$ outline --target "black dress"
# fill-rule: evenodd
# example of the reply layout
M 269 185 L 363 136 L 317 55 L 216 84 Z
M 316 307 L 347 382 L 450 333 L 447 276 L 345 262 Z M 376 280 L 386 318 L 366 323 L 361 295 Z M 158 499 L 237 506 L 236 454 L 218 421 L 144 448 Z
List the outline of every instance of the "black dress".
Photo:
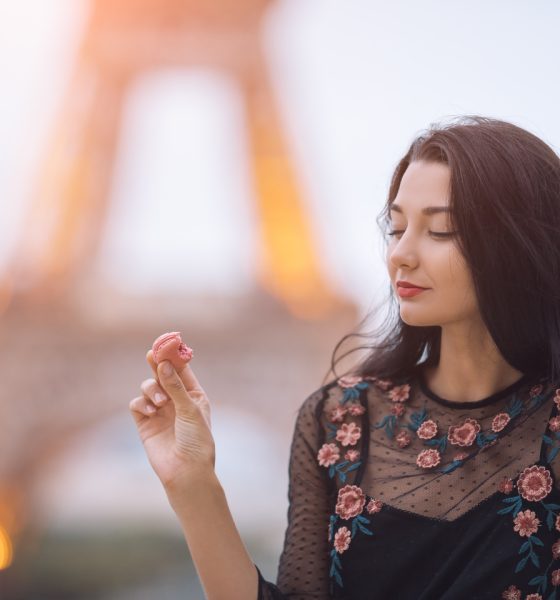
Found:
M 288 524 L 276 585 L 266 581 L 259 573 L 259 600 L 325 600 L 333 598 L 351 600 L 377 600 L 556 599 L 560 576 L 560 467 L 555 458 L 560 448 L 560 388 L 545 380 L 525 376 L 502 391 L 476 402 L 454 403 L 439 397 L 429 390 L 418 371 L 405 380 L 397 382 L 372 378 L 343 378 L 324 387 L 305 400 L 298 414 L 291 449 Z

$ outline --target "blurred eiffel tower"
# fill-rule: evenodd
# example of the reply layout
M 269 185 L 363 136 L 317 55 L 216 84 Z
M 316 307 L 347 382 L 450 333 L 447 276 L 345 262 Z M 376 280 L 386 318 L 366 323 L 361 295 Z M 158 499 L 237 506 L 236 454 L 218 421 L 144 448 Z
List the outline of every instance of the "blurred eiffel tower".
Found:
M 345 331 L 356 312 L 330 288 L 324 277 L 282 127 L 261 43 L 263 18 L 274 0 L 92 0 L 89 18 L 70 81 L 44 155 L 34 194 L 7 279 L 0 281 L 0 308 L 9 318 L 3 329 L 5 345 L 0 348 L 0 361 L 4 366 L 3 397 L 0 403 L 0 423 L 4 423 L 0 461 L 0 569 L 11 561 L 12 545 L 29 524 L 31 505 L 27 491 L 43 462 L 62 450 L 67 438 L 114 411 L 129 392 L 130 384 L 140 377 L 142 365 L 136 350 L 146 343 L 146 331 L 137 331 L 122 342 L 117 331 L 105 337 L 86 326 L 67 327 L 68 319 L 59 312 L 47 327 L 41 319 L 54 308 L 63 307 L 95 258 L 106 221 L 121 120 L 128 91 L 142 73 L 166 67 L 205 67 L 226 73 L 239 83 L 245 105 L 248 139 L 261 233 L 260 286 L 293 321 L 260 316 L 260 325 L 249 324 L 248 315 L 238 323 L 252 352 L 257 353 L 268 326 L 274 329 L 277 356 L 281 354 L 294 382 L 269 393 L 269 405 L 282 405 L 297 386 L 312 386 L 312 374 L 330 353 L 333 327 Z M 205 343 L 231 353 L 217 359 L 217 364 L 230 364 L 229 356 L 238 350 L 219 341 L 208 342 L 208 331 L 197 332 L 195 322 L 191 340 L 198 349 Z M 252 394 L 240 387 L 239 397 L 230 393 L 240 368 L 232 369 L 222 396 L 239 405 Z M 30 347 L 42 357 L 30 372 L 24 372 Z M 316 328 L 303 330 L 290 323 L 302 319 L 318 322 Z M 106 375 L 93 387 L 90 382 L 92 365 Z M 121 366 L 118 381 L 108 378 L 116 358 Z M 14 396 L 22 419 L 10 419 Z M 19 320 L 13 318 L 19 306 L 25 308 Z M 303 339 L 296 349 L 292 344 L 297 334 Z M 277 378 L 277 364 L 267 369 Z M 331 329 L 320 326 L 328 316 Z M 231 331 L 226 333 L 230 340 L 238 339 Z M 71 362 L 76 365 L 71 371 L 65 366 Z
M 257 277 L 261 288 L 276 298 L 294 315 L 304 318 L 322 318 L 346 305 L 329 286 L 322 273 L 312 230 L 302 200 L 292 160 L 288 150 L 261 43 L 262 20 L 274 0 L 93 0 L 89 20 L 70 83 L 41 166 L 38 181 L 12 267 L 11 276 L 15 285 L 14 298 L 42 304 L 64 296 L 88 269 L 97 252 L 105 224 L 119 131 L 127 94 L 139 75 L 164 67 L 204 67 L 224 72 L 239 84 L 245 106 L 251 164 L 258 206 L 262 245 Z

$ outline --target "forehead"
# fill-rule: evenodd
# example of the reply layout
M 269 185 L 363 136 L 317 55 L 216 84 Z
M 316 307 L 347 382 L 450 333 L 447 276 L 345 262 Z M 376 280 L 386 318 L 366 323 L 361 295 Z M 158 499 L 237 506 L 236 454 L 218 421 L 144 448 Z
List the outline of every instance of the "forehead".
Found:
M 401 213 L 416 213 L 429 216 L 436 214 L 444 214 L 448 211 L 450 182 L 450 170 L 448 166 L 442 163 L 419 161 L 414 161 L 409 165 L 402 178 L 397 195 L 389 209 L 392 214 Z

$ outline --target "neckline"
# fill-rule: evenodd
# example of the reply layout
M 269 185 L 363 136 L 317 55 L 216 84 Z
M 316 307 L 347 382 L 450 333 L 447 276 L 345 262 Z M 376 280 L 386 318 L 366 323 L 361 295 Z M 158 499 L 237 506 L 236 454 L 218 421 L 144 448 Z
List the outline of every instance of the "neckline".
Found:
M 517 380 L 502 390 L 482 399 L 475 401 L 470 401 L 458 402 L 445 399 L 439 396 L 429 388 L 425 380 L 423 371 L 418 368 L 418 381 L 421 392 L 440 405 L 455 409 L 473 409 L 491 405 L 518 390 L 529 382 L 534 378 L 529 374 L 524 374 Z

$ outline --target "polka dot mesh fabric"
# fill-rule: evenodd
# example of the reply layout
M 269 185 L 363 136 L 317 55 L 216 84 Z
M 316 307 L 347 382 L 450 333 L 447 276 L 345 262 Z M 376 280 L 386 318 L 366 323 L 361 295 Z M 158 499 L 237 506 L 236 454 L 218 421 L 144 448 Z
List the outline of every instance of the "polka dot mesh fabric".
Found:
M 266 582 L 259 571 L 259 600 L 325 600 L 329 599 L 329 553 L 331 546 L 328 540 L 329 517 L 333 512 L 339 488 L 349 484 L 359 485 L 368 496 L 401 510 L 436 519 L 452 521 L 469 511 L 497 491 L 500 484 L 506 478 L 514 479 L 520 471 L 538 460 L 543 435 L 550 415 L 552 399 L 531 412 L 531 399 L 539 382 L 525 376 L 507 388 L 478 402 L 456 403 L 440 398 L 430 391 L 420 377 L 410 378 L 406 401 L 406 415 L 398 419 L 387 419 L 397 403 L 387 387 L 370 380 L 355 401 L 366 409 L 349 418 L 347 413 L 343 422 L 355 433 L 359 431 L 359 442 L 346 446 L 360 453 L 347 463 L 359 462 L 359 468 L 346 470 L 342 481 L 340 475 L 329 476 L 329 468 L 319 464 L 318 455 L 320 449 L 335 441 L 333 431 L 341 427 L 342 419 L 337 422 L 337 413 L 348 390 L 334 381 L 305 399 L 297 416 L 290 454 L 288 523 L 276 583 Z M 492 433 L 503 414 L 512 413 L 512 405 L 519 411 L 510 424 L 497 434 L 496 441 L 479 450 L 476 443 L 465 447 L 449 444 L 441 453 L 441 464 L 447 464 L 462 451 L 474 454 L 459 467 L 446 474 L 417 465 L 418 455 L 428 447 L 426 441 L 406 427 L 413 414 L 422 415 L 423 421 L 432 420 L 437 426 L 436 438 L 447 434 L 451 425 L 459 427 L 468 419 L 480 426 L 480 431 Z M 401 431 L 409 431 L 409 444 L 399 444 L 396 438 Z M 560 481 L 560 460 L 552 463 L 556 481 Z M 541 382 L 541 395 L 553 390 L 554 385 Z M 391 436 L 387 422 L 393 423 Z

